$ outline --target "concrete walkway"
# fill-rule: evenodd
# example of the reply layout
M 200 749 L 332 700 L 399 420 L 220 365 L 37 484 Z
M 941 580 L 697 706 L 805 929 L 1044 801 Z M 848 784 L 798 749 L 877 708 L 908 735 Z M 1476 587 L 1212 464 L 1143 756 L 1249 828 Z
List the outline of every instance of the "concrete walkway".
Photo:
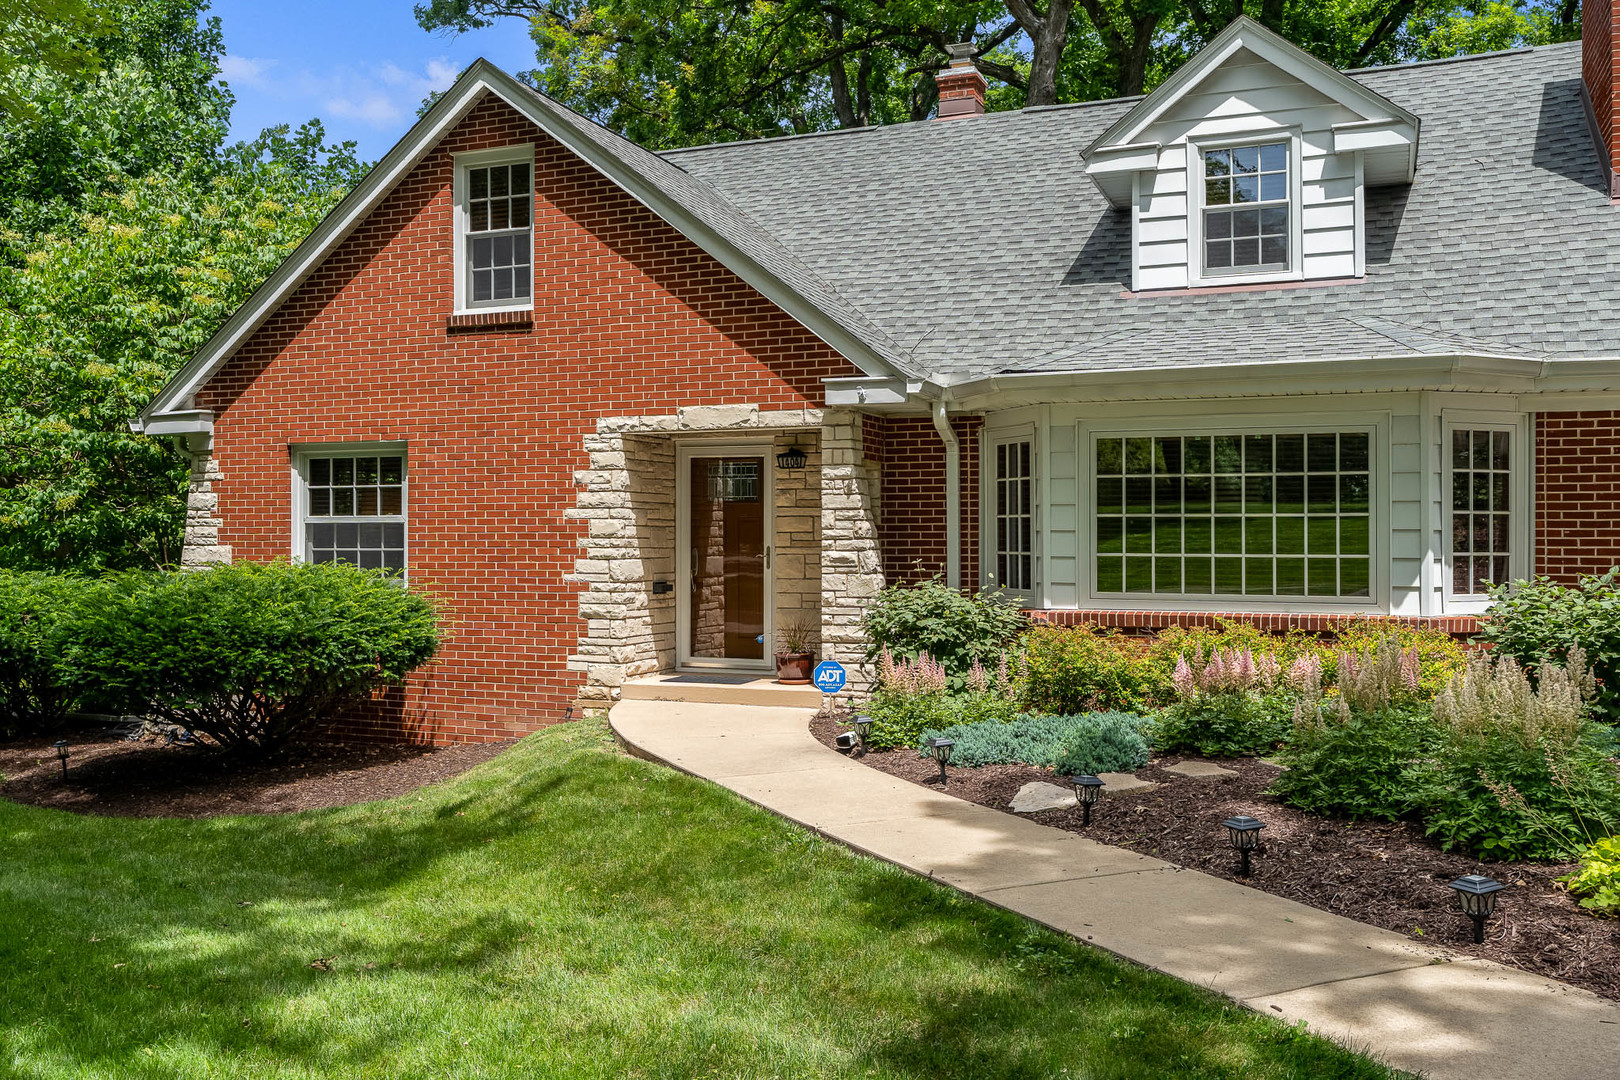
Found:
M 761 806 L 861 851 L 932 878 L 1144 965 L 1229 996 L 1261 1013 L 1295 1021 L 1398 1067 L 1437 1078 L 1595 1080 L 1620 1077 L 1620 1006 L 1578 988 L 1478 959 L 1472 959 L 1240 885 L 990 809 L 886 775 L 823 746 L 808 733 L 809 709 L 627 699 L 613 708 L 609 723 L 630 750 L 726 787 Z

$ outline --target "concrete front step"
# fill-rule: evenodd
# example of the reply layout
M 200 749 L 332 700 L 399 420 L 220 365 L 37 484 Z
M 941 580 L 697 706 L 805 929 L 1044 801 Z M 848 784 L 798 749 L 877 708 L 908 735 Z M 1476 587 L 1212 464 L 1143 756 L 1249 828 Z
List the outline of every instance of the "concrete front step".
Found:
M 814 686 L 782 684 L 773 679 L 753 676 L 690 672 L 650 676 L 626 681 L 621 688 L 621 700 L 652 700 L 754 706 L 820 709 L 824 695 Z

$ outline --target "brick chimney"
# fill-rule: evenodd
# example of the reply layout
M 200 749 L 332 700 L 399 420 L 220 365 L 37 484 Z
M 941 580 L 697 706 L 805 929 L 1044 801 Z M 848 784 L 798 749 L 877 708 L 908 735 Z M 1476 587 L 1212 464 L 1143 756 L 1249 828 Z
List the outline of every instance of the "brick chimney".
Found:
M 939 97 L 936 119 L 944 120 L 983 114 L 985 110 L 985 97 L 987 82 L 974 63 L 977 48 L 970 42 L 945 45 L 946 50 L 951 59 L 948 67 L 936 74 Z
M 1582 68 L 1588 120 L 1604 166 L 1611 198 L 1620 198 L 1620 102 L 1616 98 L 1620 91 L 1616 70 L 1620 67 L 1620 12 L 1616 11 L 1615 0 L 1582 0 Z

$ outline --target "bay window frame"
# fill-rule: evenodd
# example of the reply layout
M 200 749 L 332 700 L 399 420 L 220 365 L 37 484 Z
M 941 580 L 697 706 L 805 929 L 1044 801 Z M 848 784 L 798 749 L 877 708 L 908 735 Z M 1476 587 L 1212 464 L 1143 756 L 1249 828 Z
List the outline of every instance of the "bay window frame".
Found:
M 1032 422 L 984 429 L 980 445 L 979 487 L 980 491 L 980 587 L 989 590 L 1004 587 L 997 572 L 1000 551 L 997 534 L 997 492 L 996 453 L 999 446 L 1028 443 L 1030 447 L 1031 578 L 1027 588 L 1005 588 L 1005 594 L 1026 604 L 1040 604 L 1044 595 L 1044 559 L 1043 555 L 1045 482 L 1039 424 Z
M 1437 501 L 1439 518 L 1436 531 L 1439 541 L 1442 607 L 1444 614 L 1481 614 L 1491 605 L 1488 597 L 1482 594 L 1459 594 L 1454 590 L 1452 529 L 1454 469 L 1452 446 L 1453 432 L 1460 430 L 1504 431 L 1510 433 L 1509 462 L 1509 581 L 1528 577 L 1531 572 L 1532 537 L 1531 500 L 1533 458 L 1531 443 L 1532 431 L 1527 414 L 1473 409 L 1440 409 L 1439 442 L 1441 488 Z

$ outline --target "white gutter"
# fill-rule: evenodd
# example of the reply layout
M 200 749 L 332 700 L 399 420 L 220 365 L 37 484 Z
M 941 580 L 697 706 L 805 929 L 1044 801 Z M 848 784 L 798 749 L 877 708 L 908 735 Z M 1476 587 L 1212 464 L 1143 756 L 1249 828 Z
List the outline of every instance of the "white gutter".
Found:
M 960 482 L 960 443 L 950 425 L 945 401 L 940 399 L 933 402 L 932 419 L 945 446 L 946 584 L 953 589 L 961 589 Z

